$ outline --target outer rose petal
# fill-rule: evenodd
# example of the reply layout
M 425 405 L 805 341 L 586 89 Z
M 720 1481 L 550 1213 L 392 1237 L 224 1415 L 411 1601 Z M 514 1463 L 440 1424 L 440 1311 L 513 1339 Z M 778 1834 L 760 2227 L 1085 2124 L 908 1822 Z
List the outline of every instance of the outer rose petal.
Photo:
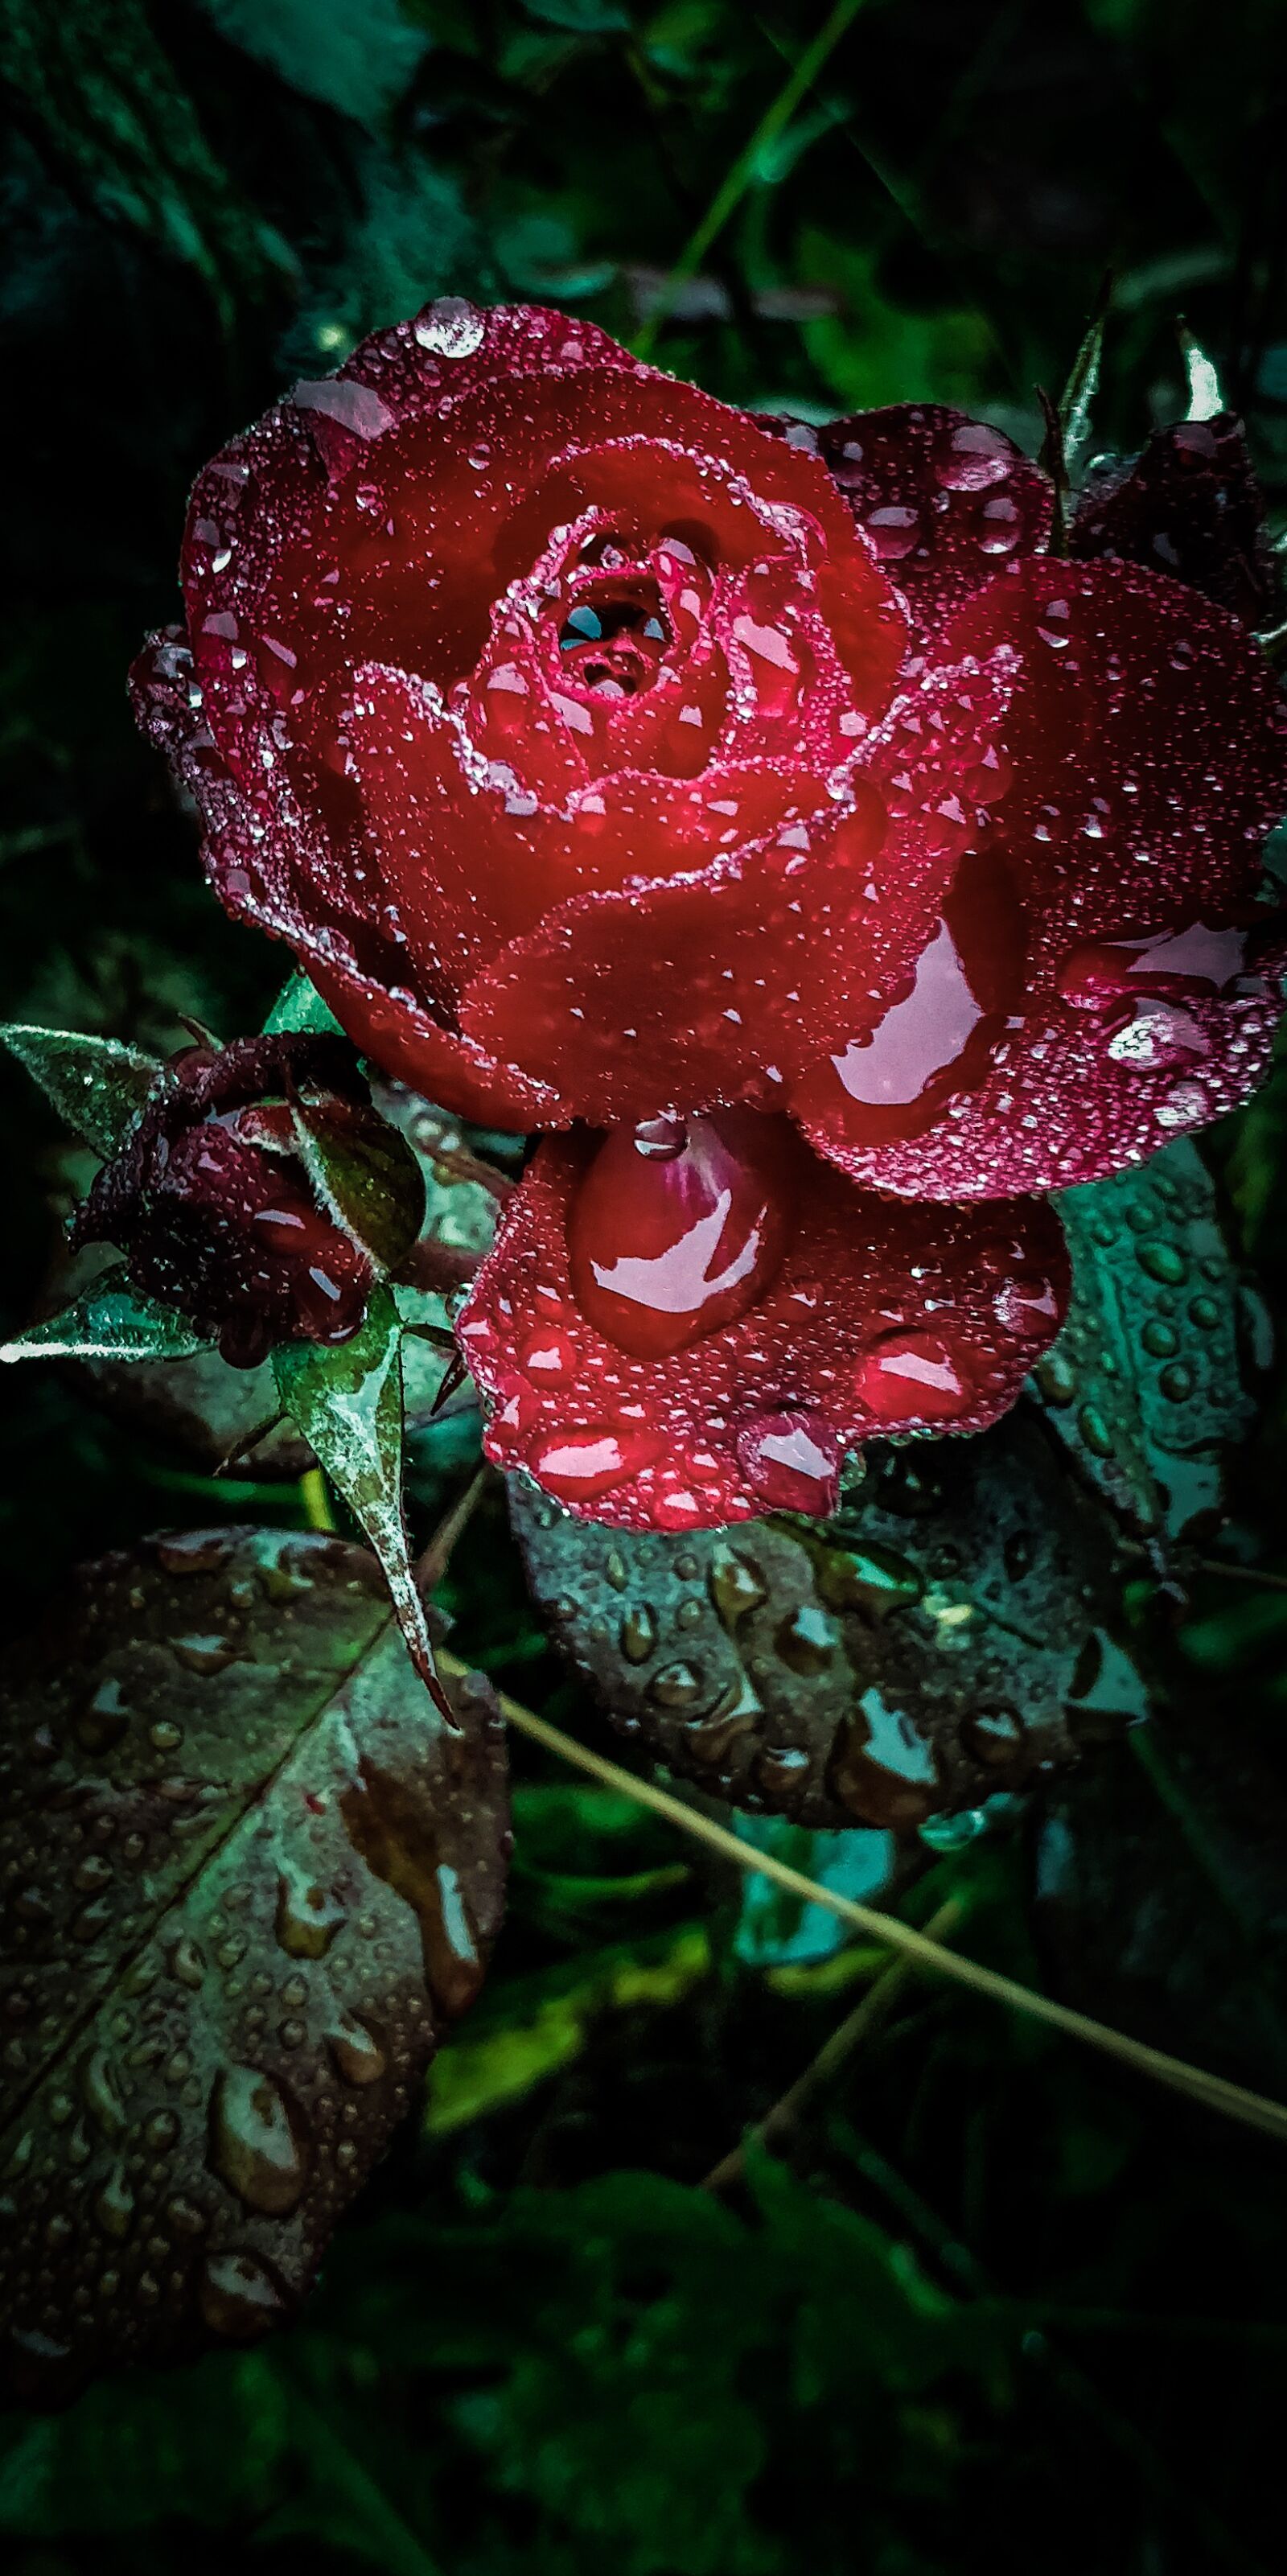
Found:
M 517 1133 L 566 1119 L 572 1113 L 553 1090 L 490 1058 L 475 1042 L 442 1025 L 405 983 L 406 959 L 381 945 L 329 900 L 336 855 L 285 785 L 272 785 L 262 771 L 256 793 L 237 786 L 191 702 L 191 654 L 180 633 L 172 630 L 151 638 L 130 676 L 138 720 L 166 752 L 200 808 L 205 831 L 202 858 L 212 884 L 227 911 L 290 943 L 301 965 L 355 1043 L 394 1078 L 404 1080 L 458 1116 Z M 341 862 L 337 893 L 352 894 Z
M 928 404 L 892 406 L 833 422 L 810 434 L 791 423 L 788 436 L 796 447 L 808 440 L 828 469 L 891 582 L 904 594 L 917 627 L 928 632 L 992 579 L 1001 560 L 1045 550 L 1054 501 L 1049 480 L 1001 431 L 949 408 Z
M 1272 931 L 1272 916 L 1253 912 L 1263 838 L 1287 807 L 1287 710 L 1261 653 L 1230 617 L 1167 580 L 1127 565 L 1093 566 L 1034 560 L 1006 572 L 952 621 L 945 643 L 979 652 L 1007 640 L 1024 664 L 1004 734 L 1016 777 L 1000 809 L 999 836 L 1024 902 L 1028 927 L 1027 1004 L 978 1089 L 961 1094 L 925 1133 L 897 1143 L 871 1143 L 827 1056 L 799 1084 L 790 1105 L 816 1146 L 862 1183 L 910 1197 L 962 1199 L 1065 1186 L 1141 1160 L 1177 1132 L 1203 1125 L 1243 1101 L 1264 1073 L 1280 1004 L 1264 983 L 1221 995 L 1219 981 L 1239 981 L 1235 939 L 1211 976 L 1193 985 L 1177 948 L 1173 989 L 1127 984 L 1094 1008 L 1061 997 L 1080 951 L 1136 936 L 1246 920 Z
M 971 786 L 998 731 L 1012 677 L 1005 654 L 937 672 L 894 707 L 857 753 L 838 805 L 681 877 L 643 881 L 566 904 L 506 952 L 460 999 L 461 1023 L 487 1050 L 562 1091 L 583 1117 L 605 1124 L 743 1099 L 781 1106 L 781 1084 L 807 1066 L 829 1035 L 840 1041 L 877 1021 L 929 938 L 955 865 L 978 829 Z
M 525 1469 L 562 1502 L 619 1527 L 705 1528 L 783 1508 L 821 1513 L 833 1506 L 843 1452 L 870 1437 L 920 1429 L 958 1432 L 984 1428 L 1006 1410 L 1061 1321 L 1068 1289 L 1067 1260 L 1054 1212 L 1035 1200 L 970 1211 L 906 1208 L 860 1192 L 802 1150 L 799 1234 L 771 1288 L 741 1320 L 660 1361 L 633 1360 L 595 1330 L 572 1301 L 566 1227 L 571 1196 L 595 1139 L 545 1140 L 507 1211 L 495 1247 L 476 1277 L 457 1329 L 472 1372 L 496 1402 L 484 1439 L 488 1454 L 507 1469 Z

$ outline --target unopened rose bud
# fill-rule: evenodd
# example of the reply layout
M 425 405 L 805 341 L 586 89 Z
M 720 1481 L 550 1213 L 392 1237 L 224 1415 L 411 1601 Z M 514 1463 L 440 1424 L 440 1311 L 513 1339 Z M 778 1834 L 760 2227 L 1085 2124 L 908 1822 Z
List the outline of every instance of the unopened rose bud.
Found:
M 106 1240 L 124 1252 L 133 1284 L 187 1314 L 234 1366 L 255 1367 L 275 1343 L 298 1338 L 335 1345 L 358 1331 L 377 1272 L 371 1251 L 325 1202 L 304 1155 L 331 1150 L 346 1164 L 378 1152 L 390 1133 L 370 1106 L 349 1050 L 338 1039 L 290 1034 L 240 1040 L 219 1051 L 197 1045 L 175 1058 L 123 1150 L 102 1169 L 73 1223 L 73 1247 Z

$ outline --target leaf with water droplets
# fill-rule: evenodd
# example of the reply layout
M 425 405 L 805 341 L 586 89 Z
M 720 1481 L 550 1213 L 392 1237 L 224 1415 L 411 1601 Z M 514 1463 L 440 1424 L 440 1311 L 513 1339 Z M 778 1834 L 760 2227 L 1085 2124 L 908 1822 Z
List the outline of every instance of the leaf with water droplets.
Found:
M 134 1291 L 123 1268 L 116 1268 L 104 1273 L 66 1309 L 25 1329 L 0 1347 L 0 1361 L 10 1362 L 28 1358 L 96 1360 L 106 1362 L 168 1362 L 206 1353 L 208 1346 L 203 1337 L 174 1309 Z
M 13 2393 L 52 2401 L 104 2364 L 250 2339 L 292 2311 L 347 2200 L 381 2152 L 443 2030 L 476 1993 L 501 1912 L 508 1829 L 500 1717 L 483 1684 L 458 1687 L 455 1726 L 437 1720 L 407 1662 L 373 1559 L 333 1536 L 222 1529 L 162 1536 L 81 1571 L 76 1598 L 9 1667 L 0 1718 L 0 1867 L 6 1892 L 0 1972 L 0 2342 Z
M 342 1115 L 302 1097 L 292 1103 L 292 1121 L 301 1156 L 319 1199 L 346 1233 L 363 1248 L 379 1271 L 395 1270 L 416 1241 L 425 1213 L 425 1193 L 414 1153 L 400 1132 L 374 1110 L 356 1117 L 344 1103 Z
M 424 1612 L 411 1568 L 402 1502 L 403 1404 L 402 1363 L 403 1324 L 390 1291 L 382 1285 L 372 1296 L 362 1328 L 347 1341 L 330 1349 L 310 1343 L 289 1344 L 275 1352 L 273 1362 L 281 1402 L 362 1527 L 383 1569 L 396 1615 L 416 1668 L 433 1696 L 442 1704 Z
M 43 1090 L 65 1123 L 107 1161 L 121 1149 L 164 1067 L 159 1059 L 111 1039 L 33 1025 L 9 1024 L 0 1027 L 0 1038 Z
M 1247 1433 L 1256 1413 L 1254 1383 L 1267 1355 L 1257 1351 L 1256 1310 L 1234 1266 L 1220 1227 L 1213 1184 L 1195 1144 L 1183 1138 L 1141 1167 L 1063 1193 L 1058 1204 L 1073 1262 L 1074 1292 L 1064 1331 L 1036 1373 L 1036 1390 L 1055 1428 L 1092 1484 L 1131 1525 L 1148 1534 L 1178 1538 L 1222 1508 L 1225 1454 Z
M 1106 1633 L 1115 1593 L 1106 1525 L 1064 1474 L 1039 1422 L 1013 1416 L 993 1432 L 965 1441 L 869 1450 L 869 1475 L 844 1514 L 828 1524 L 778 1518 L 692 1535 L 612 1531 L 566 1514 L 521 1478 L 511 1484 L 511 1510 L 534 1593 L 561 1646 L 618 1728 L 652 1746 L 671 1769 L 735 1804 L 818 1826 L 915 1827 L 935 1813 L 972 1810 L 1075 1754 L 1082 1735 L 1140 1712 L 1140 1678 Z

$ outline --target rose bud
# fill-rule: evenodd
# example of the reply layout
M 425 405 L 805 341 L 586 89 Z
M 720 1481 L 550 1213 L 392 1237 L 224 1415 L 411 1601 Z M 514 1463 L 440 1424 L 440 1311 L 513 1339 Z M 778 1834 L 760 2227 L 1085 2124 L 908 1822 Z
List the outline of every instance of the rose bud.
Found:
M 133 1285 L 185 1313 L 235 1367 L 252 1368 L 279 1342 L 300 1338 L 327 1345 L 342 1343 L 359 1330 L 378 1271 L 412 1242 L 423 1210 L 423 1191 L 413 1156 L 371 1106 L 348 1047 L 327 1036 L 285 1034 L 239 1040 L 220 1050 L 199 1044 L 176 1055 L 123 1149 L 102 1169 L 72 1224 L 72 1249 L 105 1240 L 122 1249 Z

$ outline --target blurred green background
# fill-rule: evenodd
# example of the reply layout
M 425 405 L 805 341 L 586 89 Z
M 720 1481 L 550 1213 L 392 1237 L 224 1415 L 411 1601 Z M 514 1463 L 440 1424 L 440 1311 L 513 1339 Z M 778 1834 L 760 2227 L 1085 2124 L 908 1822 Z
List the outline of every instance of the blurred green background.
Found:
M 522 1756 L 512 1917 L 491 1983 L 372 2188 L 344 2224 L 302 2327 L 257 2353 L 108 2385 L 53 2423 L 0 2425 L 0 2522 L 16 2573 L 380 2567 L 400 2576 L 888 2576 L 1168 2576 L 1281 2567 L 1281 2396 L 1287 2332 L 1283 2154 L 960 1997 L 909 1984 L 796 2122 L 785 2154 L 718 2198 L 700 2180 L 799 2073 L 881 1964 L 759 1907 L 633 1808 Z M 170 616 L 185 492 L 196 466 L 291 379 L 336 365 L 360 335 L 442 292 L 554 302 L 593 318 L 734 402 L 818 418 L 909 396 L 962 402 L 1037 446 L 1039 385 L 1058 391 L 1105 268 L 1115 281 L 1096 443 L 1129 447 L 1185 405 L 1174 319 L 1186 314 L 1247 420 L 1277 527 L 1287 509 L 1287 9 L 1255 0 L 870 0 L 862 7 L 679 0 L 0 0 L 7 500 L 0 638 L 0 1010 L 172 1045 L 185 1010 L 228 1034 L 255 1025 L 280 978 L 281 954 L 225 921 L 200 881 L 191 827 L 128 721 L 123 674 L 144 628 Z M 1046 1816 L 923 1846 L 911 1914 L 959 1903 L 967 1946 L 1031 1982 L 1053 1971 L 1031 1903 L 1038 1834 L 1066 1836 L 1095 2010 L 1274 2092 L 1287 2086 L 1281 1379 L 1235 1492 L 1232 1548 L 1254 1579 L 1199 1573 L 1182 1612 L 1142 1572 L 1126 1606 L 1186 1748 L 1186 1798 L 1164 1795 L 1148 1757 L 1111 1746 Z M 165 1520 L 300 1513 L 297 1487 L 215 1486 L 51 1374 L 6 1385 L 0 1595 L 11 1626 L 82 1556 Z M 544 1646 L 499 1511 L 488 1503 L 452 1577 L 461 1644 L 514 1689 L 606 1742 Z M 1287 1275 L 1287 1084 L 1281 1076 L 1211 1147 L 1231 1227 L 1281 1312 Z M 18 1077 L 5 1075 L 7 1310 L 25 1316 L 50 1259 L 59 1139 Z M 441 1442 L 416 1462 L 419 1525 L 469 1465 Z M 792 114 L 773 113 L 814 40 L 817 68 Z

